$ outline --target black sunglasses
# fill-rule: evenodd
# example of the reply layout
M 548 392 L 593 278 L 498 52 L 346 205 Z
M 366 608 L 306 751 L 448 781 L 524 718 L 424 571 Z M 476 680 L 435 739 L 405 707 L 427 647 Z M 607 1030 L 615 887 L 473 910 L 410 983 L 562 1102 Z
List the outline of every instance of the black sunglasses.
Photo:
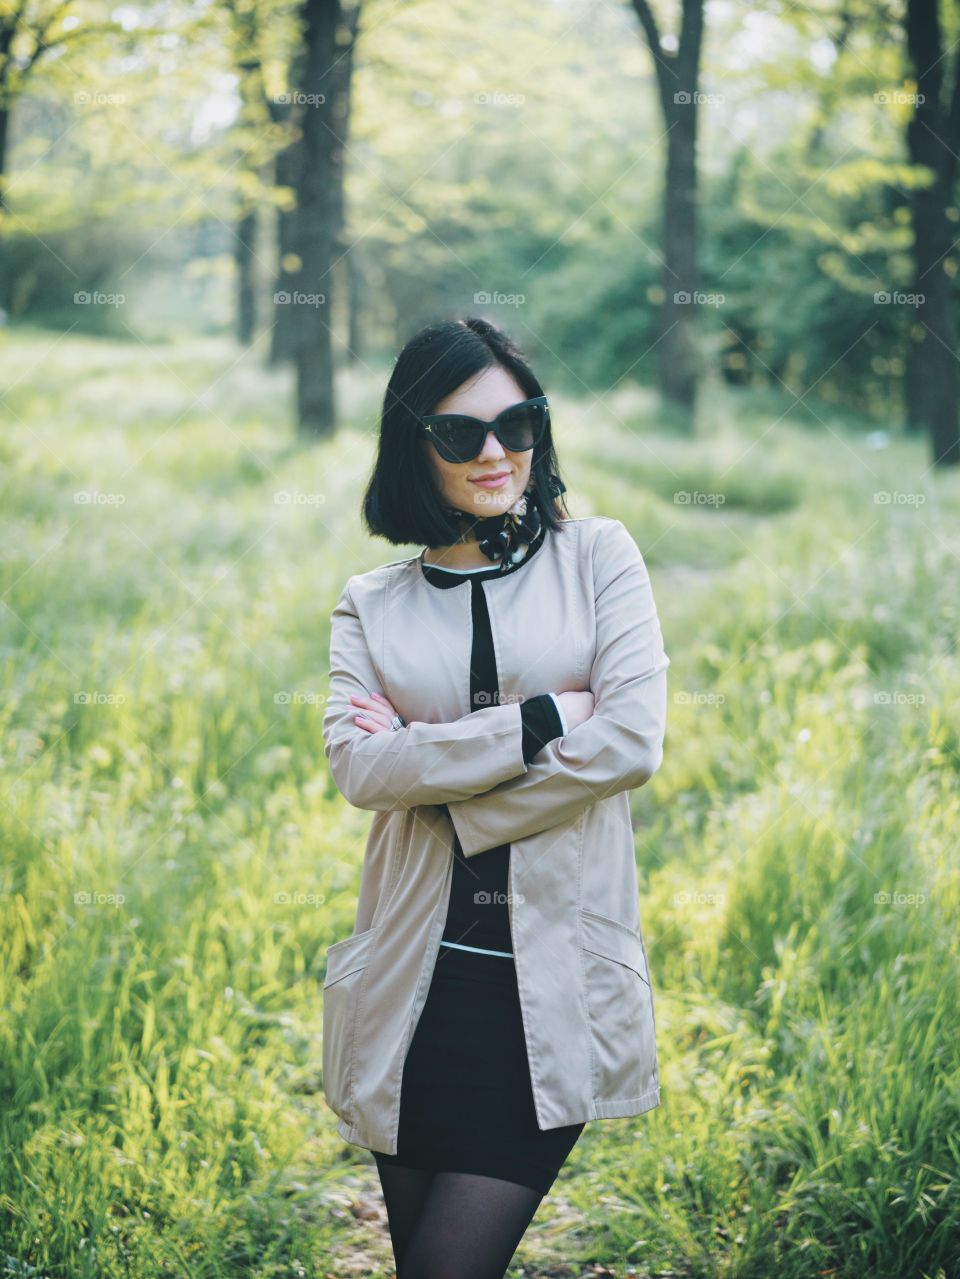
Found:
M 538 396 L 508 407 L 490 422 L 463 414 L 436 414 L 420 417 L 421 430 L 432 442 L 440 456 L 452 463 L 466 463 L 477 457 L 483 447 L 488 431 L 493 430 L 504 449 L 511 452 L 527 451 L 533 448 L 541 438 L 549 422 L 549 409 L 546 396 Z

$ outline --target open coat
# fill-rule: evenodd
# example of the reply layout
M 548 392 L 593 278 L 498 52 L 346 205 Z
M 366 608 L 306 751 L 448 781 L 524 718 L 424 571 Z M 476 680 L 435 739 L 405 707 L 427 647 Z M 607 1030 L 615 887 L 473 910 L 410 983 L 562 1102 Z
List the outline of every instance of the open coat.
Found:
M 471 585 L 439 589 L 426 580 L 419 555 L 349 577 L 331 616 L 329 693 L 323 718 L 324 749 L 335 783 L 349 803 L 373 812 L 363 863 L 354 933 L 327 949 L 323 1005 L 323 1085 L 343 1138 L 364 1148 L 396 1154 L 403 1063 L 428 992 L 445 920 L 452 878 L 454 830 L 466 857 L 510 842 L 509 912 L 514 955 L 535 1107 L 540 1129 L 643 1113 L 660 1102 L 653 996 L 640 920 L 634 843 L 628 792 L 648 781 L 663 761 L 667 658 L 644 557 L 620 520 L 597 516 L 564 521 L 522 569 L 482 582 L 493 635 L 500 695 L 496 705 L 470 712 Z M 541 693 L 588 689 L 596 696 L 593 716 L 543 747 L 531 764 L 523 763 L 521 701 Z M 400 731 L 369 733 L 356 725 L 350 695 L 368 696 L 375 690 L 387 697 L 408 723 Z

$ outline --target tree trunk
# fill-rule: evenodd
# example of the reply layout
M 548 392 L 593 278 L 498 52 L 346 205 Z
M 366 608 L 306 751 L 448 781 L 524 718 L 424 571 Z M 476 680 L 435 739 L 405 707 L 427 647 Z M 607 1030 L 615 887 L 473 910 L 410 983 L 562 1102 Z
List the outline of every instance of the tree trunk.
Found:
M 258 225 L 256 208 L 251 208 L 239 218 L 236 234 L 235 252 L 237 291 L 237 338 L 240 345 L 249 346 L 253 343 L 256 330 L 256 292 L 255 249 Z
M 347 345 L 345 358 L 348 363 L 357 363 L 360 350 L 360 289 L 359 266 L 354 257 L 356 250 L 349 242 L 346 233 L 343 171 L 344 167 L 344 150 L 349 131 L 354 55 L 359 25 L 360 9 L 358 5 L 344 12 L 337 39 L 340 52 L 337 57 L 331 75 L 333 98 L 334 129 L 339 143 L 338 151 L 339 175 L 332 191 L 334 206 L 333 216 L 336 258 L 340 265 L 339 276 L 345 280 L 344 298 L 346 303 Z
M 259 227 L 257 200 L 241 187 L 238 203 L 234 236 L 235 283 L 235 329 L 238 344 L 249 347 L 255 339 L 257 319 L 256 245 Z M 261 60 L 252 53 L 258 42 L 259 13 L 256 6 L 248 6 L 226 0 L 227 10 L 231 17 L 233 34 L 238 48 L 234 56 L 238 75 L 241 104 L 240 121 L 250 137 L 262 129 L 263 69 Z M 249 171 L 254 172 L 249 154 L 245 155 L 241 144 L 240 163 Z
M 292 360 L 297 372 L 298 430 L 314 437 L 331 433 L 335 424 L 334 371 L 332 318 L 334 283 L 343 219 L 343 150 L 348 117 L 352 55 L 359 18 L 359 5 L 344 12 L 338 0 L 301 0 L 299 12 L 303 38 L 297 55 L 290 115 L 293 135 L 291 142 L 277 157 L 277 184 L 293 188 L 296 207 L 279 215 L 277 305 L 271 360 Z
M 302 433 L 325 436 L 334 430 L 335 416 L 331 323 L 332 303 L 332 268 L 335 240 L 337 203 L 334 188 L 337 145 L 331 71 L 337 54 L 336 33 L 340 17 L 340 0 L 303 0 L 301 7 L 304 44 L 304 68 L 298 104 L 301 133 L 299 170 L 297 176 L 296 250 L 299 261 L 291 307 L 294 329 L 292 336 L 298 380 L 298 426 Z
M 952 235 L 947 210 L 952 204 L 960 114 L 960 62 L 953 60 L 953 89 L 949 109 L 943 106 L 943 52 L 936 0 L 908 0 L 906 22 L 908 47 L 915 74 L 918 99 L 906 134 L 911 162 L 929 169 L 934 180 L 928 187 L 913 191 L 913 208 L 915 293 L 923 299 L 916 307 L 916 320 L 912 326 L 907 380 L 908 416 L 913 429 L 929 431 L 934 467 L 960 464 L 960 442 L 956 341 L 952 310 Z
M 348 336 L 348 348 L 345 354 L 345 359 L 348 364 L 354 365 L 361 362 L 363 354 L 363 326 L 362 322 L 364 277 L 358 256 L 359 250 L 354 247 L 347 251 L 345 257 Z
M 296 252 L 296 204 L 278 209 L 276 227 L 278 264 L 276 286 L 274 296 L 274 325 L 271 336 L 270 362 L 273 366 L 296 359 L 294 339 L 295 325 L 292 305 L 283 300 L 292 296 L 295 289 L 299 259 Z M 294 138 L 287 146 L 276 154 L 274 179 L 277 186 L 295 189 L 300 160 L 299 138 Z
M 697 226 L 697 172 L 696 139 L 699 102 L 699 70 L 703 28 L 703 0 L 683 0 L 680 37 L 676 54 L 669 53 L 662 45 L 657 22 L 647 0 L 634 0 L 634 7 L 652 53 L 667 141 L 662 234 L 664 261 L 661 277 L 664 297 L 660 313 L 658 349 L 658 384 L 664 410 L 688 431 L 693 427 L 698 373 L 695 333 L 698 283 Z
M 10 117 L 9 109 L 5 106 L 0 106 L 0 323 L 6 322 L 10 295 L 10 257 L 6 239 L 6 232 L 8 227 L 6 193 L 6 175 L 7 145 Z M 0 84 L 0 93 L 5 87 Z
M 697 187 L 695 139 L 697 107 L 692 103 L 675 105 L 671 129 L 668 122 L 666 179 L 663 210 L 663 234 L 664 264 L 661 281 L 665 296 L 661 309 L 658 372 L 659 391 L 666 405 L 687 429 L 692 427 L 696 407 L 697 371 L 695 336 L 698 282 L 696 209 Z

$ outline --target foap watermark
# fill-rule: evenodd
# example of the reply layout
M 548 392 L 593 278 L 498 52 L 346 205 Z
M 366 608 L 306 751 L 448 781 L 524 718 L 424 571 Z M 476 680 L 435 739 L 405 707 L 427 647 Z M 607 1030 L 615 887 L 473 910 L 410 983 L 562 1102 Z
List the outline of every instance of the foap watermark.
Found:
M 897 890 L 876 892 L 873 896 L 874 903 L 880 905 L 907 906 L 916 906 L 924 904 L 927 899 L 926 894 L 922 892 L 907 893 Z
M 326 499 L 325 493 L 282 490 L 274 494 L 274 503 L 278 505 L 291 505 L 318 506 L 325 503 Z
M 723 293 L 707 293 L 699 291 L 676 291 L 673 296 L 674 305 L 718 306 L 725 304 L 726 298 Z
M 892 91 L 878 91 L 873 94 L 873 101 L 879 105 L 922 105 L 926 100 L 926 95 L 919 93 L 908 93 L 897 90 Z
M 722 906 L 726 900 L 726 895 L 722 891 L 712 892 L 707 892 L 700 890 L 679 890 L 673 894 L 672 901 L 675 906 L 702 906 L 706 905 L 715 906 Z
M 526 100 L 525 95 L 516 93 L 508 93 L 500 91 L 482 91 L 473 94 L 473 100 L 476 105 L 486 105 L 515 107 L 522 106 Z
M 688 91 L 678 91 L 673 94 L 674 104 L 681 105 L 715 106 L 723 104 L 726 100 L 725 95 L 717 93 L 707 93 L 697 90 L 692 92 Z
M 274 705 L 290 705 L 325 706 L 327 699 L 327 695 L 309 690 L 278 690 L 273 697 Z
M 77 291 L 73 296 L 73 301 L 75 305 L 109 306 L 119 307 L 124 305 L 127 297 L 122 293 L 108 293 L 94 290 L 92 291 Z
M 77 505 L 108 506 L 118 507 L 124 505 L 127 500 L 126 495 L 117 493 L 102 493 L 96 490 L 78 490 L 73 495 L 73 502 Z
M 127 699 L 126 695 L 119 693 L 109 693 L 98 690 L 77 690 L 73 696 L 74 704 L 113 706 L 125 705 Z
M 673 500 L 676 505 L 723 506 L 726 500 L 724 494 L 699 491 L 680 490 L 673 493 Z
M 293 889 L 288 891 L 279 891 L 274 894 L 274 905 L 309 906 L 316 909 L 325 904 L 326 899 L 324 894 Z
M 274 293 L 273 300 L 276 305 L 286 305 L 309 306 L 316 308 L 326 305 L 326 294 L 295 291 L 278 291 Z
M 273 101 L 277 104 L 282 105 L 315 107 L 326 103 L 326 94 L 305 93 L 298 91 L 291 91 L 278 94 L 274 96 Z
M 497 890 L 479 890 L 473 894 L 474 903 L 478 905 L 488 904 L 493 905 L 522 905 L 525 899 L 523 894 L 504 892 Z
M 724 694 L 710 692 L 702 690 L 680 690 L 674 694 L 674 704 L 684 705 L 721 706 L 725 704 L 726 698 Z
M 523 703 L 526 699 L 524 694 L 501 692 L 491 693 L 486 690 L 478 690 L 472 697 L 472 705 L 479 706 L 508 705 L 515 703 Z
M 499 510 L 501 509 L 496 497 L 496 490 L 487 493 L 479 492 L 474 495 L 474 506 L 479 506 L 488 505 Z
M 78 106 L 117 106 L 124 105 L 126 101 L 126 95 L 121 93 L 106 93 L 98 91 L 79 90 L 74 93 L 73 103 Z
M 473 296 L 474 305 L 494 305 L 518 307 L 525 304 L 526 298 L 523 293 L 514 293 L 478 291 Z
M 879 291 L 874 293 L 874 305 L 893 305 L 910 306 L 915 308 L 924 305 L 926 299 L 923 293 L 909 293 L 897 291 Z
M 874 493 L 874 504 L 883 505 L 916 506 L 923 506 L 926 501 L 926 494 L 917 492 L 889 491 L 883 490 Z
M 115 892 L 105 892 L 97 890 L 81 890 L 74 893 L 73 898 L 74 904 L 78 906 L 109 906 L 116 909 L 125 903 L 125 894 Z
M 921 693 L 906 692 L 899 690 L 879 690 L 874 693 L 873 698 L 874 705 L 917 706 L 922 706 L 926 704 L 926 696 Z

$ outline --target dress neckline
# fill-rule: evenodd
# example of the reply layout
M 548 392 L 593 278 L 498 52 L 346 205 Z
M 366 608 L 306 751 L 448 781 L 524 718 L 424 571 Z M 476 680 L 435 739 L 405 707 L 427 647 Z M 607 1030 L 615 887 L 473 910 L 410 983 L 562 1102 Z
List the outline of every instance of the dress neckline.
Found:
M 506 576 L 523 568 L 544 544 L 548 530 L 546 525 L 542 525 L 536 537 L 527 545 L 528 549 L 523 559 L 515 563 L 505 565 L 492 563 L 489 569 L 481 567 L 468 570 L 454 570 L 427 563 L 423 558 L 425 551 L 420 554 L 418 561 L 423 576 L 429 584 L 442 589 L 454 587 L 466 581 L 483 581 Z

